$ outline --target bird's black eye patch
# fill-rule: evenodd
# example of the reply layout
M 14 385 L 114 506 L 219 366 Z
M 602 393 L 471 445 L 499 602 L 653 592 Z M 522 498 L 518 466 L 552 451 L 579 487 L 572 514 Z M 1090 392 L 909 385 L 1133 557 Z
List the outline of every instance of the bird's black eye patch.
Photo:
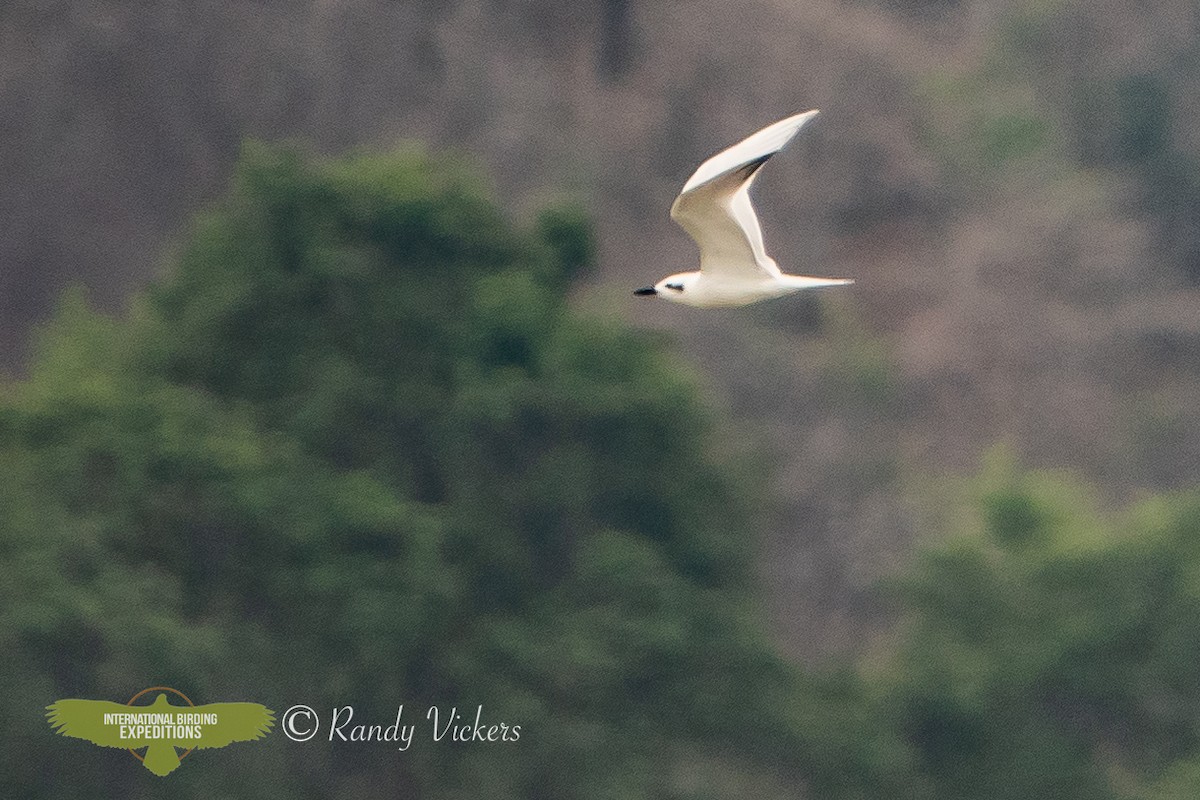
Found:
M 679 283 L 667 283 L 669 284 L 664 284 L 665 288 L 671 289 L 673 290 L 682 292 L 684 289 L 683 285 Z

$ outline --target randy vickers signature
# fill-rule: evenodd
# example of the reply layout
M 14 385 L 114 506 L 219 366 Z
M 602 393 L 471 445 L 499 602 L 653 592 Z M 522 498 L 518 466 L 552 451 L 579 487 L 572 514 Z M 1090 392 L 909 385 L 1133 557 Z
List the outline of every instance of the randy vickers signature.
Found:
M 505 723 L 485 724 L 483 720 L 483 705 L 477 705 L 472 722 L 454 707 L 445 712 L 435 705 L 430 707 L 425 715 L 433 742 L 449 741 L 459 743 L 482 742 L 517 742 L 520 738 L 522 726 Z M 418 725 L 404 722 L 405 705 L 400 705 L 391 724 L 355 722 L 355 708 L 348 705 L 333 708 L 328 718 L 327 737 L 328 742 L 395 742 L 399 751 L 405 751 L 411 746 Z M 307 741 L 317 736 L 322 727 L 320 717 L 314 709 L 306 705 L 294 705 L 282 715 L 281 726 L 286 736 L 295 741 Z

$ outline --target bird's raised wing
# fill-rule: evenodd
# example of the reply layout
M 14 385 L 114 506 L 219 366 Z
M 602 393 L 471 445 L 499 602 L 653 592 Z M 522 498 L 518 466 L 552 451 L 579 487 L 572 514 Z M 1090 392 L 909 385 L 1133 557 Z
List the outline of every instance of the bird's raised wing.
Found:
M 81 699 L 63 699 L 47 707 L 47 717 L 54 730 L 61 735 L 83 739 L 101 746 L 138 749 L 147 746 L 151 740 L 135 738 L 121 738 L 122 726 L 104 723 L 104 714 L 128 714 L 134 711 L 145 710 L 113 702 Z
M 766 254 L 760 226 L 749 197 L 749 189 L 757 172 L 773 154 L 780 151 L 818 111 L 812 110 L 776 122 L 703 162 L 686 183 L 672 206 L 671 215 L 698 244 L 701 255 L 701 269 L 703 273 L 741 279 L 763 278 L 765 274 L 778 275 L 779 271 L 773 260 Z
M 275 719 L 274 712 L 260 704 L 240 702 L 204 704 L 186 710 L 202 714 L 216 714 L 216 725 L 204 725 L 203 735 L 199 740 L 189 742 L 183 741 L 175 742 L 176 746 L 202 749 L 223 747 L 233 742 L 256 740 L 265 736 L 273 726 Z

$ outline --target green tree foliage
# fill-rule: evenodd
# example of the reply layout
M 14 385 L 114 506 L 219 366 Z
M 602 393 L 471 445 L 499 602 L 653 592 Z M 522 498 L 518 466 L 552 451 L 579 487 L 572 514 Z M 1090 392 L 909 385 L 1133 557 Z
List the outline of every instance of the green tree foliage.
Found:
M 126 792 L 131 781 L 158 781 L 117 751 L 54 739 L 41 709 L 61 697 L 121 700 L 149 684 L 168 683 L 204 702 L 248 700 L 274 707 L 354 705 L 361 722 L 391 724 L 398 703 L 420 731 L 411 749 L 270 738 L 194 756 L 169 778 L 175 797 L 473 797 L 662 798 L 819 796 L 832 798 L 1162 800 L 1194 796 L 1200 781 L 1200 625 L 1200 502 L 1190 497 L 1152 498 L 1123 513 L 1105 511 L 1084 486 L 1058 475 L 1020 472 L 999 458 L 956 497 L 937 497 L 940 527 L 953 535 L 923 550 L 894 586 L 901 620 L 882 648 L 851 669 L 804 675 L 775 657 L 759 630 L 751 584 L 756 496 L 746 472 L 718 456 L 716 420 L 700 400 L 696 383 L 660 340 L 572 312 L 564 289 L 591 259 L 586 221 L 573 208 L 549 209 L 526 231 L 507 222 L 463 165 L 417 152 L 316 161 L 283 148 L 248 148 L 229 197 L 198 221 L 169 276 L 119 321 L 98 316 L 69 294 L 43 337 L 29 377 L 0 393 L 0 642 L 10 657 L 0 661 L 0 783 L 6 796 L 47 797 Z M 523 726 L 519 743 L 433 744 L 423 712 L 433 704 Z M 884 362 L 873 356 L 850 371 L 874 376 Z
M 1200 688 L 1193 675 L 1200 656 L 1200 540 L 1200 504 L 1187 498 L 1149 502 L 1123 514 L 1103 513 L 1085 488 L 1064 477 L 1039 473 L 1023 474 L 997 463 L 973 487 L 973 515 L 958 526 L 965 532 L 925 551 L 898 587 L 906 612 L 897 652 L 875 687 L 900 731 L 910 740 L 936 797 L 985 798 L 1074 798 L 1177 797 L 1180 786 L 1196 787 L 1193 760 L 1200 742 Z
M 297 702 L 325 711 L 344 703 L 389 725 L 400 702 L 422 732 L 411 750 L 269 739 L 194 758 L 170 778 L 176 796 L 369 796 L 610 798 L 791 795 L 800 776 L 834 794 L 899 773 L 897 752 L 860 722 L 842 722 L 846 689 L 801 685 L 759 634 L 750 591 L 754 493 L 714 451 L 714 420 L 669 349 L 649 336 L 575 314 L 564 304 L 565 283 L 590 261 L 590 235 L 576 210 L 550 210 L 530 232 L 513 228 L 462 165 L 416 151 L 318 162 L 286 149 L 248 147 L 228 197 L 197 222 L 170 274 L 121 322 L 101 318 L 70 297 L 45 334 L 29 380 L 7 388 L 0 407 L 0 541 L 9 576 L 0 589 L 0 640 L 11 655 L 0 667 L 5 795 L 31 798 L 87 794 L 145 772 L 116 763 L 124 754 L 49 741 L 41 707 L 67 695 L 120 700 L 148 684 L 168 683 L 206 702 L 250 699 L 280 711 Z M 420 715 L 434 703 L 522 726 L 518 744 L 434 745 Z
M 359 686 L 373 669 L 387 682 L 420 657 L 420 639 L 434 634 L 450 591 L 437 550 L 438 523 L 429 513 L 401 499 L 364 473 L 335 470 L 215 399 L 124 368 L 130 331 L 92 315 L 76 301 L 63 308 L 28 382 L 14 389 L 0 414 L 3 460 L 0 502 L 5 570 L 0 633 L 10 654 L 0 672 L 7 731 L 3 777 L 10 796 L 65 796 L 89 787 L 121 785 L 112 756 L 46 742 L 41 715 L 45 699 L 75 696 L 123 700 L 144 683 L 171 683 L 203 701 L 259 697 L 273 707 L 296 697 Z M 207 785 L 235 790 L 238 775 L 197 758 L 181 780 L 202 795 Z M 239 754 L 249 771 L 262 755 L 254 751 Z M 273 796 L 266 782 L 260 796 Z

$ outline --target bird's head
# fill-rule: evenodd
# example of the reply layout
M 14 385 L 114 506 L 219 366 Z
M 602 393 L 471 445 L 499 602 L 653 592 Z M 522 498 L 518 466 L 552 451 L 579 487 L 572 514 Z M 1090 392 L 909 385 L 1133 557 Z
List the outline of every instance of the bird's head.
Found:
M 697 272 L 676 274 L 666 277 L 653 286 L 641 288 L 634 291 L 634 295 L 645 296 L 658 296 L 671 301 L 684 303 L 688 301 L 687 294 L 694 286 L 696 280 L 701 274 Z

